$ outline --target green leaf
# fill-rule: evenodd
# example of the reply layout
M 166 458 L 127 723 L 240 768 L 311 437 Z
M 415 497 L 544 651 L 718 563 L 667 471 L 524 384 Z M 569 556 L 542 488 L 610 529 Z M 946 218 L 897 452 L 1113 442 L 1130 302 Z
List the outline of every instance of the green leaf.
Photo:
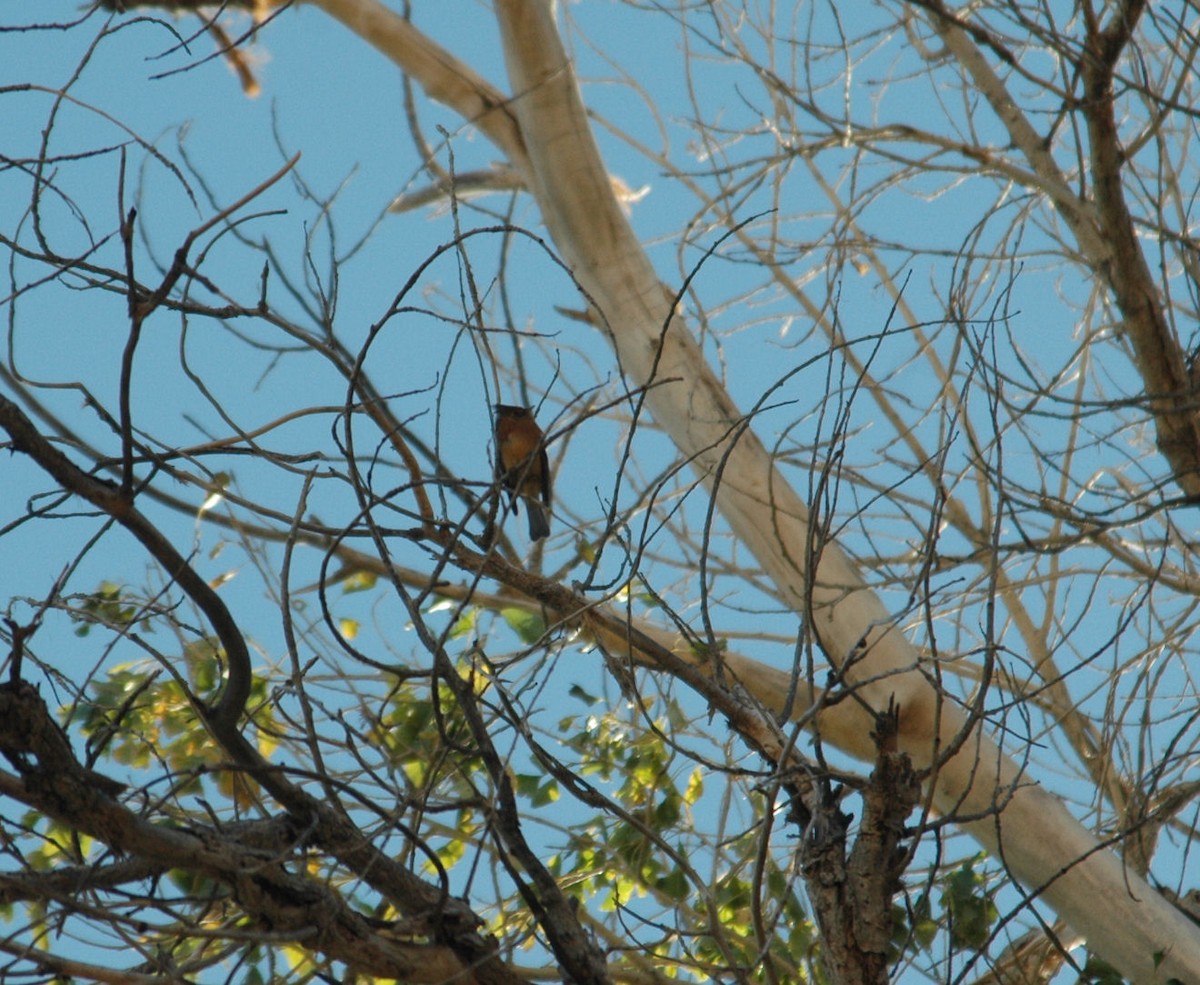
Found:
M 378 582 L 377 575 L 366 571 L 356 571 L 340 582 L 343 594 L 349 594 L 372 590 Z
M 95 622 L 114 627 L 127 627 L 135 621 L 138 609 L 135 600 L 127 602 L 123 586 L 109 581 L 102 581 L 95 592 L 84 597 L 79 607 L 79 612 L 87 615 L 71 613 L 71 620 L 81 623 L 74 632 L 79 637 L 87 636 Z M 150 628 L 148 621 L 143 621 L 143 626 L 148 632 Z
M 728 641 L 724 639 L 715 639 L 711 645 L 706 641 L 696 639 L 689 642 L 689 648 L 698 657 L 710 660 L 716 657 L 718 658 L 728 650 Z
M 192 683 L 197 692 L 203 695 L 213 692 L 221 683 L 221 670 L 224 653 L 217 638 L 205 636 L 185 644 L 183 656 L 189 670 Z
M 515 779 L 515 785 L 516 791 L 520 796 L 531 797 L 536 793 L 541 780 L 541 775 L 520 774 L 516 774 Z
M 450 639 L 460 639 L 464 637 L 475 635 L 477 623 L 477 609 L 470 608 L 463 611 L 458 619 L 450 629 L 448 635 Z
M 668 873 L 657 880 L 656 888 L 670 899 L 677 901 L 684 901 L 690 894 L 690 886 L 686 877 L 681 869 L 677 866 L 671 869 Z
M 660 801 L 654 811 L 654 822 L 658 830 L 674 826 L 681 818 L 680 799 L 673 789 Z
M 534 613 L 524 609 L 515 607 L 509 607 L 501 610 L 501 615 L 525 644 L 535 644 L 544 634 L 546 630 L 546 623 L 540 613 Z
M 569 690 L 569 694 L 589 706 L 597 704 L 600 700 L 600 698 L 591 694 L 578 684 L 572 684 Z
M 1080 985 L 1125 985 L 1125 981 L 1116 969 L 1101 959 L 1093 955 L 1089 955 L 1080 979 Z
M 984 877 L 973 869 L 972 862 L 968 862 L 949 874 L 945 881 L 942 903 L 950 919 L 951 940 L 957 946 L 978 950 L 985 945 L 992 925 L 999 917 L 999 913 L 992 901 L 992 894 L 986 890 Z

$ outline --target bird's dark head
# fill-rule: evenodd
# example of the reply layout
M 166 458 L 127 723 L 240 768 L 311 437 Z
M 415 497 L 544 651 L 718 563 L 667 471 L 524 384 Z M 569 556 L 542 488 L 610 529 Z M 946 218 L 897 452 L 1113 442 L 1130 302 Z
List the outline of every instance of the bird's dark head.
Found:
M 530 416 L 531 412 L 528 408 L 522 406 L 498 404 L 493 405 L 496 415 L 500 417 L 510 417 L 517 418 Z

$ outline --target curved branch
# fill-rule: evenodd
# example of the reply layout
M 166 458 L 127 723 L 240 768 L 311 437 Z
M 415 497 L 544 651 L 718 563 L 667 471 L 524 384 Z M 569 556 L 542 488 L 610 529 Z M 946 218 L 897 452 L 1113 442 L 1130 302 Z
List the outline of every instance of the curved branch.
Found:
M 288 781 L 280 770 L 266 763 L 237 727 L 251 684 L 250 660 L 244 639 L 224 603 L 144 516 L 134 509 L 113 484 L 84 473 L 38 432 L 16 405 L 0 395 L 0 427 L 9 433 L 14 449 L 28 454 L 67 490 L 83 498 L 112 517 L 137 538 L 208 617 L 229 658 L 230 672 L 218 703 L 210 709 L 201 709 L 212 732 L 232 758 L 247 768 L 299 823 L 312 825 L 312 838 L 408 915 L 432 918 L 436 924 L 439 938 L 450 945 L 459 960 L 457 975 L 470 966 L 477 982 L 508 985 L 519 980 L 497 957 L 494 943 L 475 932 L 480 920 L 465 904 L 424 883 L 399 862 L 379 852 L 345 816 Z M 73 822 L 86 832 L 96 806 L 83 805 Z M 60 757 L 70 758 L 64 738 Z M 386 977 L 406 977 L 404 973 L 380 972 Z M 102 796 L 94 783 L 89 789 L 91 796 Z M 152 858 L 171 858 L 142 850 Z M 53 802 L 40 806 L 52 813 Z
M 135 508 L 132 501 L 114 484 L 84 472 L 41 434 L 15 403 L 0 394 L 0 428 L 9 434 L 13 449 L 27 454 L 65 490 L 80 497 L 114 519 L 139 542 L 205 615 L 224 649 L 228 666 L 225 684 L 216 703 L 211 706 L 200 705 L 203 714 L 216 734 L 236 729 L 252 687 L 251 662 L 246 642 L 236 622 L 220 597 L 148 519 Z

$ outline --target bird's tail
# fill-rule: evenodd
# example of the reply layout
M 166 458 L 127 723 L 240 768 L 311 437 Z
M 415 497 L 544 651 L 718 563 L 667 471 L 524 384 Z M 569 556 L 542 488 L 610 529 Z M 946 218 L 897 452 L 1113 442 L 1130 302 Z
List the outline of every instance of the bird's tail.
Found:
M 527 514 L 530 540 L 536 541 L 548 536 L 550 531 L 547 517 L 541 503 L 531 498 L 525 497 L 524 502 Z

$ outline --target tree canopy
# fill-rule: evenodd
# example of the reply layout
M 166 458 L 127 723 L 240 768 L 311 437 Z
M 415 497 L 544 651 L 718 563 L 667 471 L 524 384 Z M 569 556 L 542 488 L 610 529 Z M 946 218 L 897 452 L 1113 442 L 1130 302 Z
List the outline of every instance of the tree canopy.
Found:
M 1193 672 L 1200 445 L 1194 365 L 1200 266 L 1196 226 L 1199 12 L 1192 5 L 891 2 L 872 5 L 704 3 L 389 5 L 380 1 L 52 4 L 0 31 L 6 135 L 0 145 L 0 220 L 6 332 L 0 378 L 4 679 L 0 686 L 0 976 L 14 981 L 797 982 L 1183 982 L 1200 980 L 1195 834 L 1200 704 Z M 494 404 L 531 409 L 550 471 L 548 539 L 528 539 L 521 476 L 498 467 Z

